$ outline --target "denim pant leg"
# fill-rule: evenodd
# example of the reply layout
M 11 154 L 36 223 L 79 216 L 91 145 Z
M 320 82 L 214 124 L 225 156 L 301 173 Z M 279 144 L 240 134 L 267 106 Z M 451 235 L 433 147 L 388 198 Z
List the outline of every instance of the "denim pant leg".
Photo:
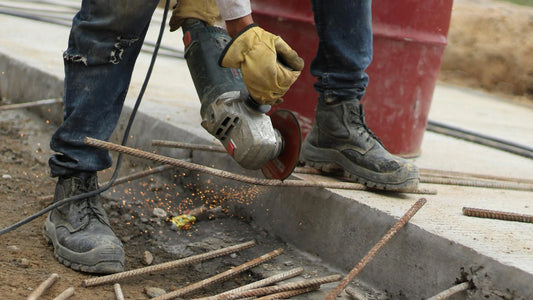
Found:
M 318 79 L 314 87 L 324 101 L 362 99 L 368 83 L 368 76 L 365 71 L 372 59 L 372 33 L 371 0 L 336 0 L 332 1 L 316 0 L 311 0 L 319 43 L 317 53 L 310 67 L 312 75 Z
M 112 165 L 111 157 L 106 150 L 85 146 L 83 141 L 86 136 L 104 140 L 109 139 L 118 121 L 130 82 L 134 65 L 141 48 L 152 15 L 159 0 L 130 0 L 126 1 L 98 0 L 83 0 L 81 9 L 74 17 L 69 39 L 68 48 L 64 54 L 65 75 L 64 86 L 64 121 L 53 135 L 50 143 L 51 149 L 57 152 L 49 160 L 52 176 L 67 176 L 81 171 L 89 172 L 102 170 Z

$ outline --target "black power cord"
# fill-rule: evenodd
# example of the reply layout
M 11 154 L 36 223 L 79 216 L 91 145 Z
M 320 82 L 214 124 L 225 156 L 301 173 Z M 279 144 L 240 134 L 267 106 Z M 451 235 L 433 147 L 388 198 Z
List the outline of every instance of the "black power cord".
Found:
M 56 208 L 70 202 L 77 201 L 95 196 L 109 189 L 115 182 L 119 174 L 122 162 L 122 152 L 117 156 L 117 161 L 113 175 L 106 185 L 95 190 L 58 201 L 38 212 L 10 226 L 0 230 L 0 236 L 30 222 L 35 219 Z M 166 21 L 168 13 L 170 0 L 166 0 L 163 17 L 158 38 L 156 43 L 148 70 L 144 81 L 129 119 L 127 126 L 126 126 L 121 145 L 126 145 L 130 131 L 135 117 L 148 84 L 155 62 L 165 28 Z

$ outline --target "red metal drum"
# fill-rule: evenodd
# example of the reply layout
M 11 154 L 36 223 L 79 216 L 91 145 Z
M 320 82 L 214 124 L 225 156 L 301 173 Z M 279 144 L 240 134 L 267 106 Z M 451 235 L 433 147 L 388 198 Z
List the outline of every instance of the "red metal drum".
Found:
M 446 45 L 453 0 L 373 0 L 373 15 L 374 55 L 373 60 L 367 71 L 370 77 L 370 82 L 363 100 L 365 108 L 367 124 L 380 139 L 391 153 L 407 157 L 419 155 L 432 97 L 441 63 L 442 54 Z M 313 88 L 315 78 L 310 74 L 309 65 L 315 55 L 318 42 L 315 30 L 310 0 L 252 0 L 253 17 L 256 22 L 265 29 L 281 36 L 304 58 L 306 65 L 301 76 L 285 96 L 283 103 L 275 107 L 288 109 L 294 112 L 300 122 L 303 136 L 308 133 L 313 120 L 317 95 Z

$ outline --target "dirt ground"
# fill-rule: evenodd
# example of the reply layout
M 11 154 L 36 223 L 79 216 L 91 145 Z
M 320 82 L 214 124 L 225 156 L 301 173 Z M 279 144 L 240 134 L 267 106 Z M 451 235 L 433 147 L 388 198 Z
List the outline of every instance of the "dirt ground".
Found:
M 106 203 L 113 227 L 126 248 L 126 270 L 144 266 L 143 255 L 146 250 L 153 254 L 155 264 L 255 239 L 258 245 L 251 249 L 209 262 L 128 280 L 121 283 L 126 299 L 149 299 L 145 288 L 156 287 L 169 291 L 210 276 L 280 247 L 286 248 L 286 254 L 264 265 L 205 291 L 210 294 L 252 281 L 275 271 L 287 270 L 297 266 L 305 266 L 304 278 L 331 273 L 298 255 L 288 246 L 249 224 L 220 211 L 199 221 L 188 231 L 173 231 L 169 222 L 153 215 L 153 208 L 162 207 L 168 212 L 177 213 L 190 206 L 202 204 L 217 206 L 220 200 L 186 186 L 182 187 L 178 183 L 158 182 L 157 177 L 148 177 L 116 188 L 114 193 L 106 193 L 109 199 Z M 482 89 L 524 101 L 533 101 L 533 43 L 533 10 L 529 8 L 486 0 L 455 0 L 448 46 L 444 54 L 440 81 Z M 21 112 L 0 112 L 0 223 L 3 228 L 46 207 L 50 202 L 39 198 L 53 193 L 55 180 L 48 176 L 47 159 L 49 155 L 47 143 L 54 126 L 44 121 L 40 124 L 33 124 L 31 116 Z M 0 294 L 7 299 L 24 299 L 44 280 L 52 273 L 59 273 L 60 279 L 41 299 L 51 299 L 72 285 L 77 290 L 74 299 L 115 299 L 111 285 L 88 288 L 81 287 L 81 281 L 92 276 L 72 271 L 57 262 L 51 248 L 42 236 L 43 216 L 28 224 L 0 237 Z M 383 299 L 384 295 L 374 294 L 373 299 Z M 127 166 L 125 172 L 131 172 L 134 166 Z

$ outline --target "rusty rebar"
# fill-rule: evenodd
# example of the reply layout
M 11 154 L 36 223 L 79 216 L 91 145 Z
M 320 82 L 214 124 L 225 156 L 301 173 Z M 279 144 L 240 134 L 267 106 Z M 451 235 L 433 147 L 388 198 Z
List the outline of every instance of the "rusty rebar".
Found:
M 319 289 L 320 287 L 319 285 L 311 287 L 282 292 L 277 293 L 270 295 L 264 296 L 256 299 L 259 300 L 267 300 L 284 299 L 288 299 L 292 297 L 311 292 Z
M 486 174 L 463 172 L 444 170 L 433 169 L 425 168 L 420 168 L 420 174 L 422 175 L 443 177 L 454 178 L 475 178 L 488 180 L 495 181 L 503 181 L 520 183 L 533 184 L 533 179 L 529 179 L 512 177 L 498 176 Z
M 163 172 L 176 167 L 169 165 L 163 165 L 161 166 L 155 167 L 148 170 L 141 171 L 125 176 L 116 179 L 112 186 L 114 186 L 127 182 L 142 178 L 151 175 Z M 54 196 L 55 195 L 50 195 L 46 196 L 43 196 L 38 199 L 41 201 L 48 201 L 53 200 Z M 103 186 L 107 185 L 109 183 L 107 182 L 100 184 Z
M 56 282 L 59 277 L 58 273 L 53 273 L 44 281 L 28 296 L 27 300 L 36 300 L 51 286 Z
M 463 214 L 469 216 L 483 218 L 496 219 L 510 221 L 522 222 L 529 223 L 533 223 L 533 215 L 521 214 L 511 212 L 507 212 L 492 210 L 476 208 L 467 207 L 463 207 Z
M 176 290 L 166 294 L 153 298 L 155 300 L 164 300 L 173 299 L 180 296 L 185 295 L 206 287 L 210 285 L 227 279 L 238 274 L 250 269 L 284 253 L 282 248 L 272 251 L 253 260 L 247 262 L 241 265 L 211 277 L 187 286 Z
M 123 292 L 119 283 L 115 283 L 113 286 L 115 294 L 116 300 L 124 300 L 124 297 Z
M 357 300 L 368 300 L 368 298 L 359 291 L 351 287 L 347 287 L 346 286 L 345 291 L 352 299 Z
M 58 103 L 62 103 L 62 99 L 44 99 L 42 100 L 41 100 L 30 102 L 14 104 L 4 105 L 0 106 L 0 111 L 4 111 L 17 109 L 24 108 L 33 107 L 52 104 Z
M 299 187 L 317 187 L 343 189 L 356 190 L 369 190 L 364 185 L 350 182 L 325 182 L 298 180 L 285 180 L 265 179 L 255 178 L 230 172 L 172 158 L 120 145 L 87 137 L 84 144 L 129 155 L 140 158 L 151 160 L 157 162 L 191 170 L 228 179 L 234 180 L 255 185 L 272 186 Z M 417 190 L 400 191 L 404 193 L 421 194 L 436 194 L 435 190 L 415 189 Z
M 69 287 L 53 299 L 54 300 L 65 300 L 69 298 L 74 295 L 75 290 L 74 287 Z
M 470 288 L 470 283 L 468 282 L 464 282 L 462 283 L 454 286 L 448 289 L 443 291 L 436 295 L 429 298 L 426 299 L 428 300 L 443 300 L 448 298 L 458 293 L 465 291 Z
M 339 294 L 371 260 L 387 243 L 396 233 L 406 225 L 409 221 L 421 208 L 427 201 L 425 198 L 421 198 L 413 205 L 411 207 L 399 220 L 378 242 L 359 262 L 348 274 L 339 284 L 327 297 L 326 300 L 334 300 Z
M 218 257 L 249 248 L 255 245 L 255 241 L 250 241 L 248 242 L 200 254 L 177 260 L 155 265 L 105 276 L 88 279 L 82 281 L 82 286 L 86 287 L 99 285 L 117 281 L 136 276 L 157 272 L 187 265 Z
M 218 295 L 214 296 L 194 299 L 197 300 L 224 300 L 239 299 L 249 297 L 258 297 L 282 292 L 308 288 L 313 287 L 332 282 L 339 281 L 342 277 L 339 275 L 332 275 L 328 276 L 294 282 L 272 286 L 253 289 L 234 293 Z
M 304 272 L 303 268 L 299 267 L 300 268 L 295 268 L 288 271 L 277 274 L 269 277 L 237 288 L 221 293 L 222 294 L 234 293 L 257 288 L 262 287 L 288 279 L 299 275 Z
M 511 182 L 490 180 L 483 180 L 456 178 L 447 178 L 435 176 L 420 176 L 420 182 L 427 183 L 447 185 L 465 186 L 472 187 L 490 188 L 497 189 L 503 189 L 525 191 L 533 191 L 533 184 L 529 184 L 516 182 Z

